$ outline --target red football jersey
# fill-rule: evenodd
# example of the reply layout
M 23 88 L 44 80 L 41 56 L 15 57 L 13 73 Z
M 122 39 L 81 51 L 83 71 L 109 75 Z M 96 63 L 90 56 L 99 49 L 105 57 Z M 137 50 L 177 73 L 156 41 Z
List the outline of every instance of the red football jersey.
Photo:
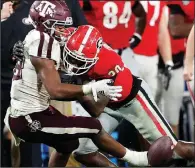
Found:
M 130 46 L 129 45 L 129 40 L 132 35 L 134 32 L 134 17 L 133 17 L 131 8 L 134 4 L 136 2 L 132 1 L 90 1 L 91 4 L 93 9 L 89 12 L 84 12 L 88 23 L 97 28 L 101 33 L 105 42 L 110 45 L 113 49 L 118 49 L 122 48 Z M 80 1 L 80 5 L 83 6 L 83 1 Z
M 185 22 L 192 23 L 194 20 L 194 1 L 187 0 L 173 1 L 172 2 L 171 0 L 166 3 L 168 4 L 173 4 L 173 5 L 175 4 L 180 6 L 182 10 L 185 14 Z M 178 39 L 174 39 L 171 37 L 172 53 L 175 54 L 180 53 L 178 52 L 184 51 L 185 53 L 185 46 L 186 38 Z
M 88 77 L 92 79 L 98 80 L 99 79 L 114 79 L 114 84 L 115 86 L 119 86 L 119 85 L 123 87 L 122 96 L 119 100 L 120 101 L 124 100 L 130 93 L 132 88 L 133 78 L 133 77 L 130 70 L 124 66 L 124 64 L 119 55 L 113 50 L 105 44 L 104 44 L 99 54 L 98 53 L 99 59 L 95 65 L 88 71 Z
M 161 16 L 162 15 L 164 6 L 166 5 L 165 2 L 161 1 L 141 1 L 142 4 L 147 14 L 147 22 L 145 30 L 142 36 L 142 40 L 140 44 L 134 49 L 134 52 L 137 54 L 148 56 L 153 56 L 157 54 L 158 42 L 159 25 Z

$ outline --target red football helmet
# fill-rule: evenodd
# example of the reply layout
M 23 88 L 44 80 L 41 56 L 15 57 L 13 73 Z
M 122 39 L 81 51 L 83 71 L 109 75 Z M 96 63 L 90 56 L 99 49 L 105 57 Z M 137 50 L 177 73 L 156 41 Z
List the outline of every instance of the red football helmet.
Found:
M 47 33 L 51 36 L 54 36 L 59 41 L 61 40 L 60 35 L 56 36 L 56 31 L 58 32 L 58 34 L 62 32 L 56 30 L 56 25 L 64 28 L 69 25 L 72 25 L 73 23 L 72 17 L 68 7 L 64 1 L 65 0 L 43 0 L 41 1 L 35 1 L 32 5 L 29 12 L 29 18 L 31 23 L 37 30 L 42 31 Z
M 63 56 L 63 60 L 65 71 L 67 74 L 72 75 L 81 75 L 85 73 L 97 62 L 98 58 L 98 53 L 99 53 L 101 49 L 103 44 L 103 40 L 101 35 L 99 31 L 94 27 L 89 25 L 85 25 L 83 26 L 79 26 L 68 39 L 66 43 L 65 44 Z

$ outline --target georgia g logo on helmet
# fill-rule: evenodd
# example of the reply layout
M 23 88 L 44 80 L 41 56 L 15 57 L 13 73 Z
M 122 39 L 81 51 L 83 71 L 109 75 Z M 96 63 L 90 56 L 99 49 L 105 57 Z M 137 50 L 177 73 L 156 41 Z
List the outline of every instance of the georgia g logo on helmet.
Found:
M 103 43 L 103 39 L 101 38 L 100 37 L 97 41 L 97 42 L 96 46 L 98 50 L 99 48 L 99 51 L 102 47 Z
M 39 11 L 39 15 L 43 17 L 47 16 L 45 15 L 51 15 L 49 16 L 53 17 L 55 10 L 54 10 L 56 6 L 57 5 L 55 5 L 52 3 L 48 1 L 41 1 L 40 3 L 35 9 Z

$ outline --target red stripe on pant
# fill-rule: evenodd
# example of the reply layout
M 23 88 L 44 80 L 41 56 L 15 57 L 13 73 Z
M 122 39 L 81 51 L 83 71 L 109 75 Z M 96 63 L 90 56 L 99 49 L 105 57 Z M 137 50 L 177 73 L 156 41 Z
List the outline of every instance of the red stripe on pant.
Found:
M 138 100 L 145 111 L 152 120 L 155 125 L 159 131 L 163 136 L 166 136 L 167 135 L 163 128 L 162 128 L 160 124 L 150 110 L 147 106 L 143 99 L 138 95 L 136 95 L 136 99 Z

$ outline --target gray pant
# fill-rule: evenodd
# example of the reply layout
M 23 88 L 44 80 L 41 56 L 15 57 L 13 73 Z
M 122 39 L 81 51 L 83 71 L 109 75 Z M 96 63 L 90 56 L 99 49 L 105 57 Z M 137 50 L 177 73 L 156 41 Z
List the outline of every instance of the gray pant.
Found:
M 159 74 L 158 88 L 159 88 L 156 100 L 161 110 L 169 124 L 174 125 L 178 125 L 179 121 L 179 115 L 183 97 L 184 91 L 184 84 L 183 73 L 183 69 L 182 67 L 172 71 L 172 77 L 170 81 L 169 87 L 167 91 L 164 89 L 163 88 L 161 80 L 161 74 Z
M 117 118 L 125 119 L 133 124 L 136 128 L 149 143 L 152 143 L 159 138 L 165 135 L 168 135 L 172 140 L 174 145 L 178 144 L 177 143 L 177 139 L 174 134 L 169 125 L 159 110 L 151 95 L 152 95 L 147 84 L 142 80 L 142 82 L 140 90 L 137 94 L 136 97 L 125 105 L 121 107 L 116 110 L 112 110 L 112 109 L 106 107 L 104 110 L 107 114 L 101 114 L 101 116 L 97 119 L 99 119 L 101 123 L 103 128 L 109 133 L 110 133 L 118 126 L 119 122 Z M 76 152 L 81 154 L 85 154 L 97 151 L 97 148 L 90 140 L 86 139 L 82 139 L 79 141 L 80 145 Z

